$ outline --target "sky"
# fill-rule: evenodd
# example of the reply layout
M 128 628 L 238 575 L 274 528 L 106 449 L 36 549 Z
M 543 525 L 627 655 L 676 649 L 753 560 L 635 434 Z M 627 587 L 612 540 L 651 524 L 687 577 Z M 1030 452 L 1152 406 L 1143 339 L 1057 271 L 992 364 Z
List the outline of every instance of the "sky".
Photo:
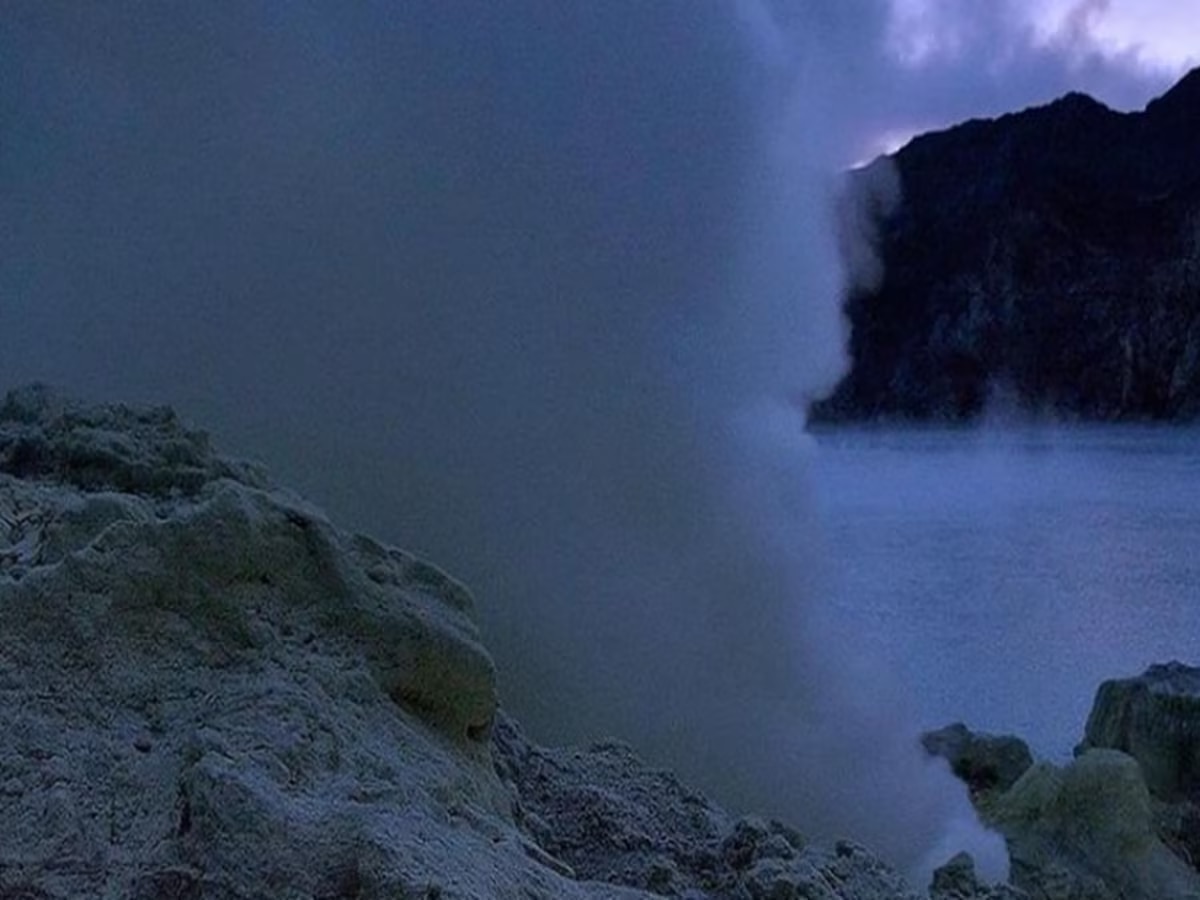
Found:
M 258 458 L 344 523 L 428 556 L 469 583 L 508 705 L 539 739 L 580 741 L 614 733 L 733 805 L 802 820 L 806 831 L 858 837 L 914 871 L 971 846 L 1002 871 L 1004 845 L 975 822 L 962 785 L 918 756 L 903 696 L 831 605 L 798 400 L 829 392 L 846 365 L 842 291 L 849 273 L 835 243 L 837 174 L 890 136 L 1029 106 L 1075 88 L 1127 109 L 1141 106 L 1182 71 L 1176 44 L 1135 34 L 1121 5 L 1062 6 L 1054 19 L 1017 0 L 930 0 L 898 10 L 883 0 L 368 0 L 350 5 L 298 0 L 237 4 L 7 0 L 0 36 L 0 385 L 43 379 L 95 399 L 171 403 L 234 454 Z
M 901 44 L 907 46 L 908 55 L 919 60 L 925 52 L 935 56 L 938 49 L 954 53 L 953 35 L 962 27 L 950 24 L 967 15 L 983 21 L 998 11 L 1015 26 L 1030 28 L 1034 42 L 1054 43 L 1065 39 L 1075 52 L 1096 52 L 1111 58 L 1128 58 L 1144 68 L 1171 71 L 1200 61 L 1200 35 L 1197 24 L 1200 5 L 1192 0 L 987 0 L 892 0 L 893 18 Z M 1001 38 L 1003 33 L 992 32 L 992 39 Z
M 1051 2 L 1029 3 L 1027 15 L 1041 36 L 1049 36 L 1076 23 L 1083 26 L 1100 52 L 1114 56 L 1132 54 L 1144 67 L 1173 71 L 1182 66 L 1194 66 L 1200 61 L 1200 6 L 1193 0 L 1101 0 L 1083 4 L 1076 0 L 1051 0 Z
M 878 152 L 894 150 L 915 133 L 945 127 L 967 118 L 990 117 L 1049 101 L 1071 90 L 1084 91 L 1120 111 L 1137 110 L 1200 62 L 1200 0 L 892 0 L 887 22 L 879 41 L 881 78 L 870 100 L 871 111 L 865 118 L 860 155 L 865 159 Z

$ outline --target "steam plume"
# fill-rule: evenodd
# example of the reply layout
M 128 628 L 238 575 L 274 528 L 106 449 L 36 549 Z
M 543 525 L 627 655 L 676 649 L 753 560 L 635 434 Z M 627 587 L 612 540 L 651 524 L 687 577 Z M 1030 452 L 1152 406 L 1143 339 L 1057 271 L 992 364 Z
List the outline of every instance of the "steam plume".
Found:
M 263 458 L 342 517 L 433 557 L 471 582 L 504 679 L 505 701 L 544 739 L 619 734 L 730 802 L 783 815 L 812 831 L 854 835 L 915 870 L 962 844 L 982 854 L 985 871 L 1004 867 L 1002 849 L 976 825 L 961 787 L 922 760 L 896 707 L 831 610 L 807 480 L 803 403 L 830 387 L 842 367 L 841 282 L 828 174 L 843 160 L 854 69 L 840 62 L 884 21 L 874 2 L 616 2 L 420 0 L 350 4 L 78 4 L 35 0 L 11 5 L 0 25 L 0 107 L 7 139 L 0 147 L 0 377 L 5 383 L 41 378 L 105 397 L 168 401 L 217 430 L 227 447 Z

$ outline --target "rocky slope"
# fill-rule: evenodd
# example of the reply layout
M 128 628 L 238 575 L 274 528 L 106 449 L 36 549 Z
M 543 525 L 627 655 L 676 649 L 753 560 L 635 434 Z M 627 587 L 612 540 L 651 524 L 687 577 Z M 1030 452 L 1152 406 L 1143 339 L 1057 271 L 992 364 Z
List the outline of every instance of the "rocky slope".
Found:
M 901 184 L 902 200 L 881 222 L 882 283 L 848 300 L 853 368 L 833 396 L 814 411 L 819 419 L 886 417 L 963 419 L 977 416 L 993 402 L 1043 413 L 1100 419 L 1191 419 L 1200 414 L 1200 70 L 1195 70 L 1141 112 L 1122 115 L 1081 94 L 1070 94 L 1046 106 L 918 137 L 891 158 Z M 852 176 L 851 195 L 866 192 L 879 173 L 868 170 Z
M 461 585 L 421 559 L 334 528 L 316 508 L 272 484 L 262 471 L 216 456 L 203 434 L 184 428 L 168 410 L 75 406 L 40 387 L 11 393 L 0 407 L 0 774 L 0 900 L 64 898 L 618 898 L 653 897 L 879 900 L 921 897 L 867 850 L 851 844 L 815 845 L 780 823 L 735 818 L 617 744 L 555 751 L 531 745 L 497 708 L 495 672 L 471 619 L 472 598 Z M 979 888 L 965 859 L 939 874 L 937 897 L 1012 897 L 1011 888 Z

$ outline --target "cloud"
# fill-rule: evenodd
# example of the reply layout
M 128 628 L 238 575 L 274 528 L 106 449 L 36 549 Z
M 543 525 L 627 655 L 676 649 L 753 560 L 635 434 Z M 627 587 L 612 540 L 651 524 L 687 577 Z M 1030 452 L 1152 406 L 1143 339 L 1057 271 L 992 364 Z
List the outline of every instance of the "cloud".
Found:
M 893 0 L 879 56 L 869 75 L 862 108 L 859 159 L 893 148 L 906 137 L 927 130 L 946 127 L 964 119 L 993 116 L 1048 102 L 1070 91 L 1084 91 L 1117 109 L 1137 109 L 1171 85 L 1184 67 L 1169 54 L 1157 60 L 1146 45 L 1114 42 L 1110 24 L 1125 12 L 1108 0 L 1082 0 L 1050 5 L 1013 0 L 979 3 L 972 0 Z

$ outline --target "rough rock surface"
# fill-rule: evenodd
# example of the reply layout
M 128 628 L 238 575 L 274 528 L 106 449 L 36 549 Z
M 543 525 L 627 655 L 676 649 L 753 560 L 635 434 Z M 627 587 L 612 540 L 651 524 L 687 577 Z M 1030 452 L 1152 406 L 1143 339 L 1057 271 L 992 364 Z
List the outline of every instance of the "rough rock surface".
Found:
M 582 878 L 629 885 L 660 895 L 691 897 L 710 896 L 740 900 L 767 898 L 806 898 L 824 900 L 878 897 L 912 900 L 917 897 L 899 877 L 862 848 L 846 840 L 831 847 L 812 843 L 783 823 L 752 817 L 734 818 L 679 782 L 669 771 L 647 768 L 626 745 L 610 741 L 587 749 L 547 749 L 530 744 L 512 722 L 502 718 L 496 730 L 497 766 L 518 796 L 518 818 L 542 847 Z
M 253 897 L 499 896 L 524 886 L 559 897 L 553 873 L 526 858 L 519 833 L 506 822 L 508 796 L 490 770 L 487 740 L 496 702 L 493 667 L 469 618 L 470 597 L 458 584 L 421 560 L 336 531 L 315 509 L 267 484 L 260 472 L 216 458 L 201 435 L 182 428 L 169 411 L 73 407 L 40 389 L 12 394 L 0 410 L 0 712 L 0 897 Z
M 1155 827 L 1159 837 L 1170 850 L 1192 868 L 1200 872 L 1200 805 L 1193 801 L 1184 801 L 1169 803 L 1152 799 L 1152 805 Z
M 1150 666 L 1142 675 L 1132 678 L 1105 681 L 1098 689 L 1080 748 L 1110 748 L 1123 751 L 1137 760 L 1150 791 L 1163 801 L 1197 800 L 1200 792 L 1200 670 L 1177 662 Z
M 923 734 L 921 741 L 926 753 L 947 759 L 956 776 L 969 786 L 973 794 L 994 790 L 1004 791 L 1011 787 L 1033 763 L 1033 758 L 1026 742 L 1014 736 L 973 733 L 962 723 L 955 723 L 941 729 Z
M 494 898 L 629 898 L 654 896 L 903 900 L 917 896 L 868 851 L 850 844 L 815 847 L 781 824 L 734 818 L 614 743 L 581 751 L 535 748 L 497 712 L 494 669 L 470 618 L 472 599 L 460 585 L 425 561 L 335 529 L 316 509 L 272 485 L 261 471 L 216 457 L 202 434 L 184 429 L 169 411 L 75 406 L 41 388 L 11 393 L 0 408 L 0 773 L 0 898 Z
M 883 281 L 849 300 L 852 370 L 832 398 L 815 411 L 826 418 L 891 417 L 961 419 L 1010 408 L 1097 419 L 1194 419 L 1200 412 L 1200 96 L 1200 68 L 1138 113 L 1119 113 L 1082 94 L 1071 94 L 1045 106 L 920 136 L 890 158 L 901 181 L 902 202 L 882 221 L 879 238 Z M 868 193 L 879 174 L 869 168 L 852 177 L 851 192 Z

